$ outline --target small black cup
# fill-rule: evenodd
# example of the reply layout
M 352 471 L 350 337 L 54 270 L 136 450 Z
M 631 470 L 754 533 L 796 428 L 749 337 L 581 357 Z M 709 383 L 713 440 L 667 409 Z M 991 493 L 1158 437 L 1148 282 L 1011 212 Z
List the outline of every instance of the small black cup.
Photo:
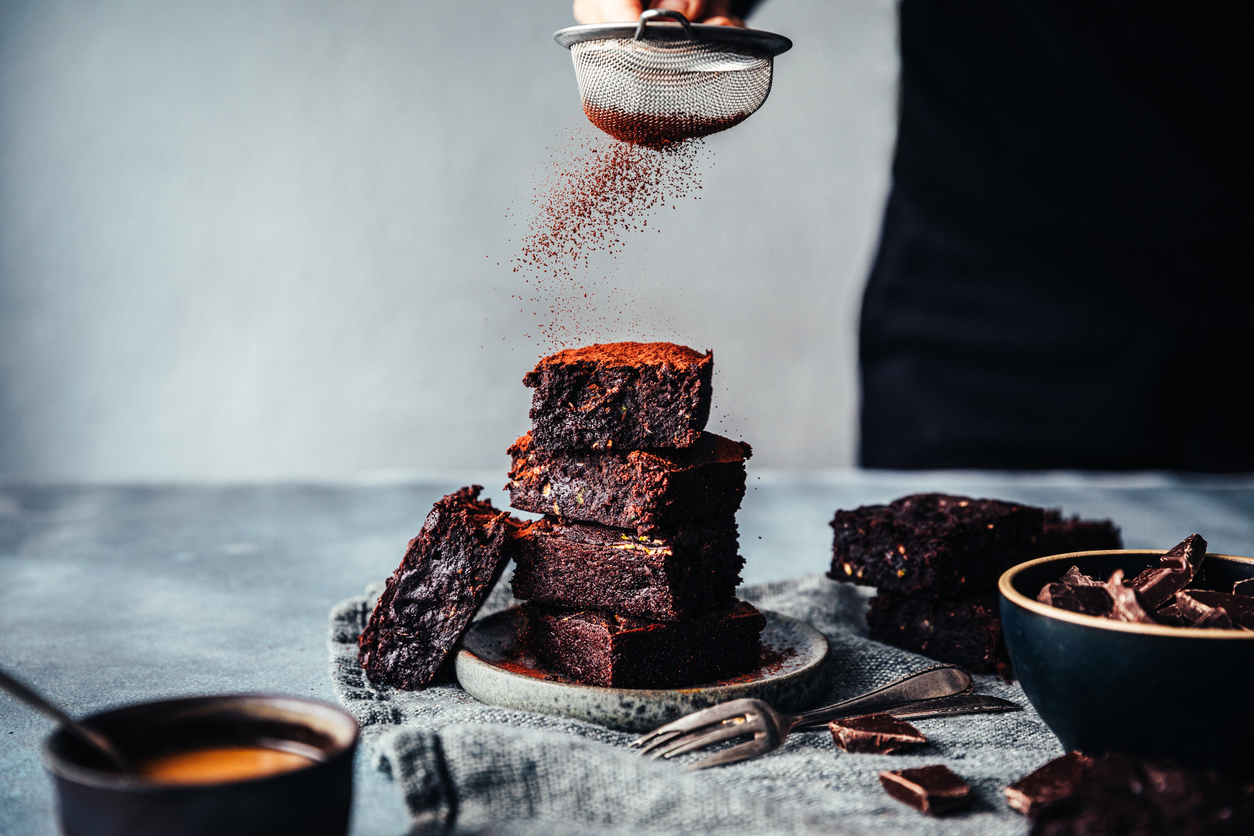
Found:
M 313 754 L 310 765 L 290 771 L 248 780 L 192 785 L 162 784 L 119 773 L 95 751 L 64 730 L 54 733 L 45 744 L 44 761 L 56 784 L 62 832 L 67 836 L 264 836 L 295 833 L 304 836 L 343 836 L 348 830 L 352 796 L 353 760 L 358 738 L 358 723 L 339 707 L 294 697 L 258 695 L 232 695 L 176 699 L 135 705 L 91 716 L 83 721 L 110 737 L 128 758 L 135 761 L 168 753 L 218 746 L 269 745 Z
M 1118 568 L 1129 578 L 1157 563 L 1163 552 L 1122 550 L 1065 554 L 1032 560 L 1009 569 L 1000 579 L 1002 627 L 1014 671 L 1031 703 L 1065 748 L 1095 754 L 1113 750 L 1153 758 L 1167 757 L 1188 765 L 1243 775 L 1254 774 L 1254 724 L 1250 718 L 1254 699 L 1254 632 L 1122 623 L 1063 610 L 1034 600 L 1043 585 L 1056 580 L 1075 564 L 1083 573 L 1104 580 Z M 1202 587 L 1230 592 L 1235 581 L 1254 577 L 1254 559 L 1208 553 L 1200 571 Z

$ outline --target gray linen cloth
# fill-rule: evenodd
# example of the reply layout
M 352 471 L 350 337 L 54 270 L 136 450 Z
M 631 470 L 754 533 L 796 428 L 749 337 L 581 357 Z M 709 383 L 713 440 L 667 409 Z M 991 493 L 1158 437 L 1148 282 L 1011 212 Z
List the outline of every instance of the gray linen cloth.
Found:
M 330 618 L 331 677 L 339 700 L 362 724 L 365 750 L 398 785 L 417 831 L 562 835 L 578 833 L 863 834 L 1024 834 L 1029 822 L 1006 806 L 1003 787 L 1062 752 L 1060 745 L 1028 703 L 1021 688 L 988 676 L 977 677 L 977 691 L 1016 701 L 1025 711 L 915 721 L 931 743 L 908 755 L 847 754 L 836 748 L 827 730 L 795 733 L 780 750 L 755 760 L 695 773 L 684 772 L 678 763 L 643 760 L 625 747 L 636 736 L 580 721 L 483 705 L 452 683 L 409 692 L 370 683 L 356 661 L 356 641 L 382 587 L 377 585 L 333 608 Z M 807 621 L 825 634 L 831 644 L 830 683 L 822 705 L 861 693 L 935 662 L 867 639 L 864 616 L 868 591 L 817 576 L 742 588 L 739 595 L 759 607 Z M 942 818 L 928 817 L 886 796 L 877 780 L 879 771 L 942 763 L 971 783 L 978 797 L 971 810 Z M 512 604 L 506 580 L 489 597 L 484 614 Z

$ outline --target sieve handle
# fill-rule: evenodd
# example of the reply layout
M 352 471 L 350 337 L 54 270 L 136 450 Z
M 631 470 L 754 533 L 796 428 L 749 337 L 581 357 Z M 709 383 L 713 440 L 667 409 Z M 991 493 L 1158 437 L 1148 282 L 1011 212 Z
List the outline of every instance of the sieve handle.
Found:
M 690 40 L 698 40 L 687 18 L 681 12 L 665 9 L 651 9 L 643 12 L 640 16 L 634 39 L 638 41 L 644 39 L 647 23 L 660 18 L 668 18 L 679 23 L 684 30 Z

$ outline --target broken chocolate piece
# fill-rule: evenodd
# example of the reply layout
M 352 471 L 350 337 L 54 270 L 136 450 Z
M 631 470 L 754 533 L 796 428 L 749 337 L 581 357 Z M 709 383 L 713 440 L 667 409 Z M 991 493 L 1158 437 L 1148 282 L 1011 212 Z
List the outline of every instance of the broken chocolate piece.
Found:
M 1076 792 L 1083 778 L 1084 768 L 1092 760 L 1078 752 L 1072 752 L 1051 761 L 1008 786 L 1005 790 L 1005 796 L 1010 807 L 1027 816 L 1036 817 L 1047 807 L 1072 796 Z
M 1107 616 L 1113 608 L 1113 600 L 1111 594 L 1101 585 L 1085 586 L 1077 586 L 1055 582 L 1043 588 L 1038 600 L 1058 608 L 1087 615 L 1100 616 Z
M 1139 836 L 1231 836 L 1254 833 L 1254 794 L 1249 785 L 1215 773 L 1183 768 L 1168 761 L 1153 761 L 1122 754 L 1107 754 L 1095 758 L 1083 768 L 1083 777 L 1074 793 L 1065 802 L 1047 806 L 1035 819 L 1031 836 L 1110 836 L 1114 834 L 1135 834 Z
M 827 723 L 835 744 L 846 752 L 855 753 L 887 754 L 915 748 L 927 743 L 927 738 L 910 724 L 889 714 L 880 713 L 836 720 Z
M 1073 586 L 1090 587 L 1102 587 L 1103 583 L 1096 579 L 1081 572 L 1077 566 L 1074 565 L 1061 577 L 1060 582 Z
M 892 797 L 922 812 L 936 815 L 964 808 L 973 803 L 974 795 L 969 785 L 944 765 L 932 765 L 917 768 L 880 772 L 879 776 L 882 787 Z
M 1194 577 L 1206 554 L 1207 542 L 1196 532 L 1171 549 L 1160 558 L 1159 566 L 1146 569 L 1127 584 L 1137 591 L 1149 609 L 1155 609 L 1169 601 L 1174 594 L 1187 587 Z
M 1176 613 L 1186 626 L 1204 629 L 1234 629 L 1234 624 L 1228 613 L 1224 608 L 1207 605 L 1196 598 L 1188 592 L 1181 591 L 1175 595 L 1175 603 Z
M 1113 620 L 1128 623 L 1155 623 L 1154 619 L 1147 611 L 1137 591 L 1124 583 L 1123 578 L 1124 574 L 1122 570 L 1115 570 L 1105 584 L 1105 588 L 1113 601 L 1111 612 L 1107 617 Z
M 1235 582 L 1233 587 L 1232 594 L 1241 596 L 1254 597 L 1254 578 L 1251 578 Z
M 1186 590 L 1186 594 L 1202 604 L 1211 607 L 1222 607 L 1233 622 L 1248 629 L 1254 629 L 1254 597 L 1248 595 L 1223 593 L 1207 590 Z

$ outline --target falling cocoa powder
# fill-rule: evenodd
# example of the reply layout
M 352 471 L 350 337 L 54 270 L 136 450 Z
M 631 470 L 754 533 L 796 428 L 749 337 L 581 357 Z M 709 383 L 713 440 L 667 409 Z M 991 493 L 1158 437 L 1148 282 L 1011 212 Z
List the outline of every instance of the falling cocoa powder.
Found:
M 648 113 L 627 113 L 622 111 L 600 108 L 585 104 L 584 110 L 589 120 L 606 133 L 620 141 L 655 148 L 662 148 L 678 142 L 704 137 L 733 127 L 746 119 L 751 113 L 742 113 L 734 116 L 713 118 L 687 113 L 677 113 L 668 115 Z
M 533 308 L 535 335 L 551 351 L 593 342 L 609 333 L 637 333 L 665 324 L 666 313 L 640 297 L 636 282 L 619 277 L 615 261 L 623 251 L 630 235 L 659 230 L 654 216 L 660 210 L 694 196 L 701 188 L 701 163 L 708 155 L 701 139 L 648 144 L 630 143 L 584 128 L 551 152 L 552 168 L 536 187 L 533 213 L 512 268 L 530 287 L 516 297 Z

